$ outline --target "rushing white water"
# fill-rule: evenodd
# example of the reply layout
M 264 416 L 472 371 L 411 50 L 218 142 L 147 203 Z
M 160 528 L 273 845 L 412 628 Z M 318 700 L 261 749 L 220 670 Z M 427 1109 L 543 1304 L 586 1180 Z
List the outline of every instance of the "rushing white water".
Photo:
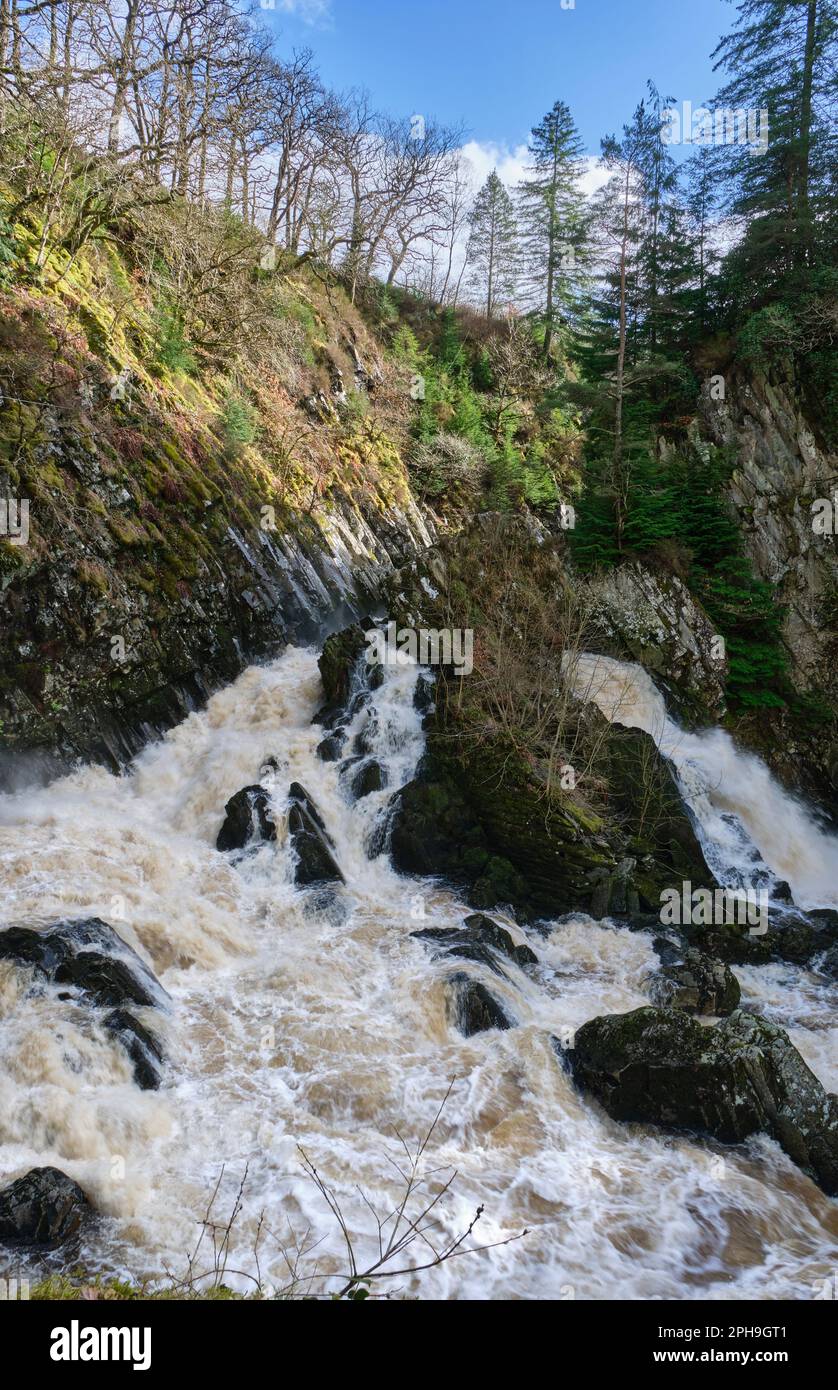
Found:
M 389 771 L 389 789 L 352 804 L 337 766 L 314 755 L 323 732 L 310 721 L 322 697 L 314 653 L 293 649 L 272 665 L 252 669 L 140 758 L 126 777 L 88 768 L 41 791 L 0 798 L 4 922 L 99 914 L 148 960 L 173 1000 L 168 1016 L 142 1015 L 164 1037 L 169 1059 L 161 1091 L 139 1092 L 124 1054 L 86 1006 L 34 986 L 30 972 L 0 963 L 0 1181 L 49 1162 L 81 1182 L 106 1217 L 80 1254 L 85 1266 L 140 1278 L 182 1273 L 222 1167 L 215 1217 L 226 1221 L 247 1164 L 243 1208 L 233 1231 L 228 1283 L 247 1290 L 254 1237 L 263 1213 L 260 1268 L 265 1283 L 282 1287 L 289 1279 L 280 1246 L 320 1242 L 301 1268 L 345 1269 L 342 1237 L 323 1199 L 300 1165 L 299 1145 L 334 1189 L 363 1263 L 374 1252 L 374 1222 L 363 1196 L 385 1213 L 399 1193 L 397 1130 L 409 1143 L 422 1138 L 454 1082 L 426 1155 L 429 1168 L 458 1174 L 437 1212 L 442 1232 L 459 1234 L 482 1204 L 481 1242 L 528 1236 L 493 1251 L 461 1258 L 396 1287 L 428 1297 L 493 1298 L 807 1297 L 836 1268 L 838 1210 L 768 1139 L 732 1150 L 610 1121 L 574 1089 L 550 1044 L 595 1015 L 648 1003 L 643 983 L 654 961 L 649 937 L 578 917 L 528 935 L 540 963 L 527 974 L 509 966 L 506 980 L 474 970 L 503 1001 L 518 1026 L 463 1039 L 448 1020 L 444 966 L 410 933 L 422 926 L 458 926 L 467 910 L 448 889 L 395 874 L 386 856 L 367 857 L 368 838 L 392 791 L 410 777 L 422 748 L 421 724 L 412 702 L 414 670 L 392 670 L 375 696 L 375 753 Z M 283 835 L 236 864 L 213 848 L 227 798 L 255 778 L 268 755 L 280 762 L 270 786 L 280 822 L 290 781 L 301 780 L 322 811 L 348 883 L 328 896 L 293 886 L 293 855 Z M 838 1035 L 832 1025 L 838 991 L 789 966 L 741 972 L 748 1004 L 778 1019 L 828 1087 L 838 1081 Z M 787 864 L 789 835 L 816 836 L 801 811 L 781 838 L 777 825 L 757 839 L 765 807 L 747 813 L 732 784 L 723 793 L 710 775 L 707 794 L 715 816 L 732 806 L 772 869 L 818 900 L 817 847 Z M 662 709 L 635 674 L 636 719 Z M 752 763 L 731 750 L 730 768 Z
M 724 886 L 741 887 L 769 878 L 788 881 L 798 906 L 806 908 L 838 906 L 838 838 L 825 832 L 806 808 L 785 792 L 760 758 L 738 749 L 728 732 L 717 728 L 690 734 L 669 717 L 663 698 L 644 668 L 585 653 L 574 660 L 573 681 L 578 695 L 595 702 L 610 720 L 647 731 L 674 766 L 683 797 L 691 811 L 708 863 Z

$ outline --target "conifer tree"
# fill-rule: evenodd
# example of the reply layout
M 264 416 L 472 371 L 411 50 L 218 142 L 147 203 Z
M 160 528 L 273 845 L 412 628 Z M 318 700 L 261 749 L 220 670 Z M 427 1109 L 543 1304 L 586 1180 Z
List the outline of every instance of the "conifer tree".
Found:
M 494 169 L 477 196 L 469 218 L 470 234 L 467 251 L 467 260 L 471 273 L 472 283 L 479 288 L 488 319 L 495 317 L 498 306 L 512 300 L 515 294 L 517 257 L 517 227 L 512 198 Z
M 817 260 L 818 225 L 834 202 L 838 89 L 834 76 L 838 62 L 838 3 L 834 0 L 739 0 L 737 27 L 722 39 L 714 52 L 715 66 L 730 74 L 716 101 L 717 111 L 768 111 L 768 128 L 760 143 L 741 142 L 714 149 L 731 188 L 730 210 L 750 220 L 737 260 L 742 264 L 743 289 L 753 297 L 755 290 L 769 290 Z
M 549 359 L 553 339 L 562 314 L 572 311 L 586 236 L 585 200 L 579 182 L 584 169 L 583 147 L 570 111 L 564 102 L 558 101 L 531 133 L 527 176 L 518 189 L 518 215 L 521 232 L 523 275 L 529 298 L 543 321 L 543 357 Z

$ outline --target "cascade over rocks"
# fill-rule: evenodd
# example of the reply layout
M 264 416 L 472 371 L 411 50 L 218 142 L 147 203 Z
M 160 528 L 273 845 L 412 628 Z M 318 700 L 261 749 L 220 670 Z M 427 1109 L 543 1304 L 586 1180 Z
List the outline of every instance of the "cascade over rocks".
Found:
M 356 624 L 330 635 L 325 641 L 318 663 L 326 701 L 312 721 L 331 728 L 345 716 L 361 666 L 361 660 L 366 649 L 366 639 L 362 628 Z
M 54 984 L 76 987 L 92 1005 L 113 1009 L 104 1020 L 104 1028 L 119 1041 L 131 1060 L 136 1083 L 142 1089 L 157 1089 L 161 1083 L 164 1052 L 157 1038 L 125 1006 L 150 1006 L 163 1004 L 169 997 L 147 966 L 110 926 L 98 919 L 61 922 L 41 931 L 26 927 L 11 927 L 0 933 L 0 958 L 34 968 L 35 974 Z
M 750 1014 L 736 1012 L 715 1027 L 705 1027 L 678 1008 L 646 1008 L 623 1014 L 596 1018 L 582 1026 L 566 1056 L 577 1084 L 599 1101 L 613 1119 L 645 1122 L 704 1133 L 726 1143 L 738 1143 L 761 1131 L 777 1140 L 788 1155 L 830 1195 L 838 1194 L 838 1097 L 828 1094 L 797 1052 L 782 1029 Z
M 514 1026 L 511 1020 L 495 997 L 480 983 L 462 972 L 449 977 L 449 1008 L 456 1026 L 463 1035 L 468 1037 L 480 1032 L 492 1029 L 506 1030 Z
M 216 848 L 222 852 L 244 849 L 249 846 L 276 840 L 276 827 L 271 814 L 271 799 L 267 791 L 261 785 L 252 785 L 239 791 L 226 803 L 224 821 L 217 837 Z
M 34 1168 L 0 1191 L 0 1242 L 12 1245 L 55 1247 L 79 1232 L 83 1222 L 92 1214 L 92 1207 L 83 1189 L 56 1167 Z
M 35 967 L 36 972 L 55 984 L 73 986 L 88 996 L 93 1004 L 120 1007 L 129 1004 L 144 1006 L 160 1004 L 169 998 L 149 968 L 111 926 L 97 918 L 75 920 L 64 920 L 41 931 L 18 925 L 0 932 L 0 958 Z
M 539 962 L 536 955 L 528 945 L 515 945 L 509 932 L 483 914 L 473 914 L 465 919 L 463 928 L 428 928 L 411 933 L 412 937 L 438 945 L 439 950 L 434 953 L 435 959 L 453 956 L 485 965 L 496 974 L 504 974 L 496 958 L 499 954 L 521 967 Z
M 386 771 L 376 759 L 370 758 L 361 759 L 355 766 L 356 770 L 351 774 L 350 787 L 353 797 L 358 800 L 374 792 L 380 791 L 386 786 L 387 778 Z
M 105 1018 L 105 1028 L 118 1038 L 131 1060 L 136 1083 L 142 1090 L 157 1090 L 161 1084 L 164 1053 L 158 1039 L 127 1010 L 117 1009 Z
M 291 784 L 289 791 L 290 805 L 288 815 L 289 836 L 298 856 L 298 861 L 295 872 L 295 881 L 302 886 L 333 881 L 346 882 L 335 858 L 335 848 L 329 836 L 323 819 L 312 798 L 300 784 L 295 782 Z

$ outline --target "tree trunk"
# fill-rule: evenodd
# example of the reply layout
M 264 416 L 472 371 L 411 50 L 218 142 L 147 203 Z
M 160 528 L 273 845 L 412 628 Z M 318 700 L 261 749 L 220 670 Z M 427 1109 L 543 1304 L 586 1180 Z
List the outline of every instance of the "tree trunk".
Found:
M 808 261 L 811 257 L 813 229 L 811 223 L 809 204 L 809 183 L 811 142 L 812 96 L 817 14 L 817 0 L 808 0 L 807 20 L 802 92 L 800 173 L 799 178 L 799 218 L 801 226 L 804 254 Z
M 620 255 L 620 297 L 619 338 L 616 377 L 615 426 L 613 477 L 617 549 L 621 554 L 625 522 L 623 420 L 623 409 L 627 327 L 626 298 L 631 166 L 627 163 L 624 195 L 622 236 Z
M 120 126 L 125 104 L 125 97 L 129 87 L 130 81 L 135 30 L 140 0 L 127 0 L 125 23 L 120 51 L 115 70 L 115 92 L 109 121 L 108 152 L 112 154 L 118 152 Z

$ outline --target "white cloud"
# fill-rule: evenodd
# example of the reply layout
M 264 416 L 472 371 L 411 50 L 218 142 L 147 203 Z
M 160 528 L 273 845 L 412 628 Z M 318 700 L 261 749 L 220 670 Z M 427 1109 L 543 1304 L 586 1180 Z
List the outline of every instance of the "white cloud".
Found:
M 503 183 L 512 190 L 525 178 L 528 161 L 527 145 L 522 143 L 511 149 L 507 145 L 472 140 L 462 147 L 462 154 L 471 166 L 474 191 L 478 191 L 492 171 L 496 169 Z M 607 182 L 609 176 L 597 156 L 586 156 L 585 169 L 580 182 L 582 190 L 588 198 Z
M 305 23 L 312 25 L 325 25 L 331 20 L 331 8 L 332 0 L 260 0 L 260 5 L 263 10 L 295 15 Z

